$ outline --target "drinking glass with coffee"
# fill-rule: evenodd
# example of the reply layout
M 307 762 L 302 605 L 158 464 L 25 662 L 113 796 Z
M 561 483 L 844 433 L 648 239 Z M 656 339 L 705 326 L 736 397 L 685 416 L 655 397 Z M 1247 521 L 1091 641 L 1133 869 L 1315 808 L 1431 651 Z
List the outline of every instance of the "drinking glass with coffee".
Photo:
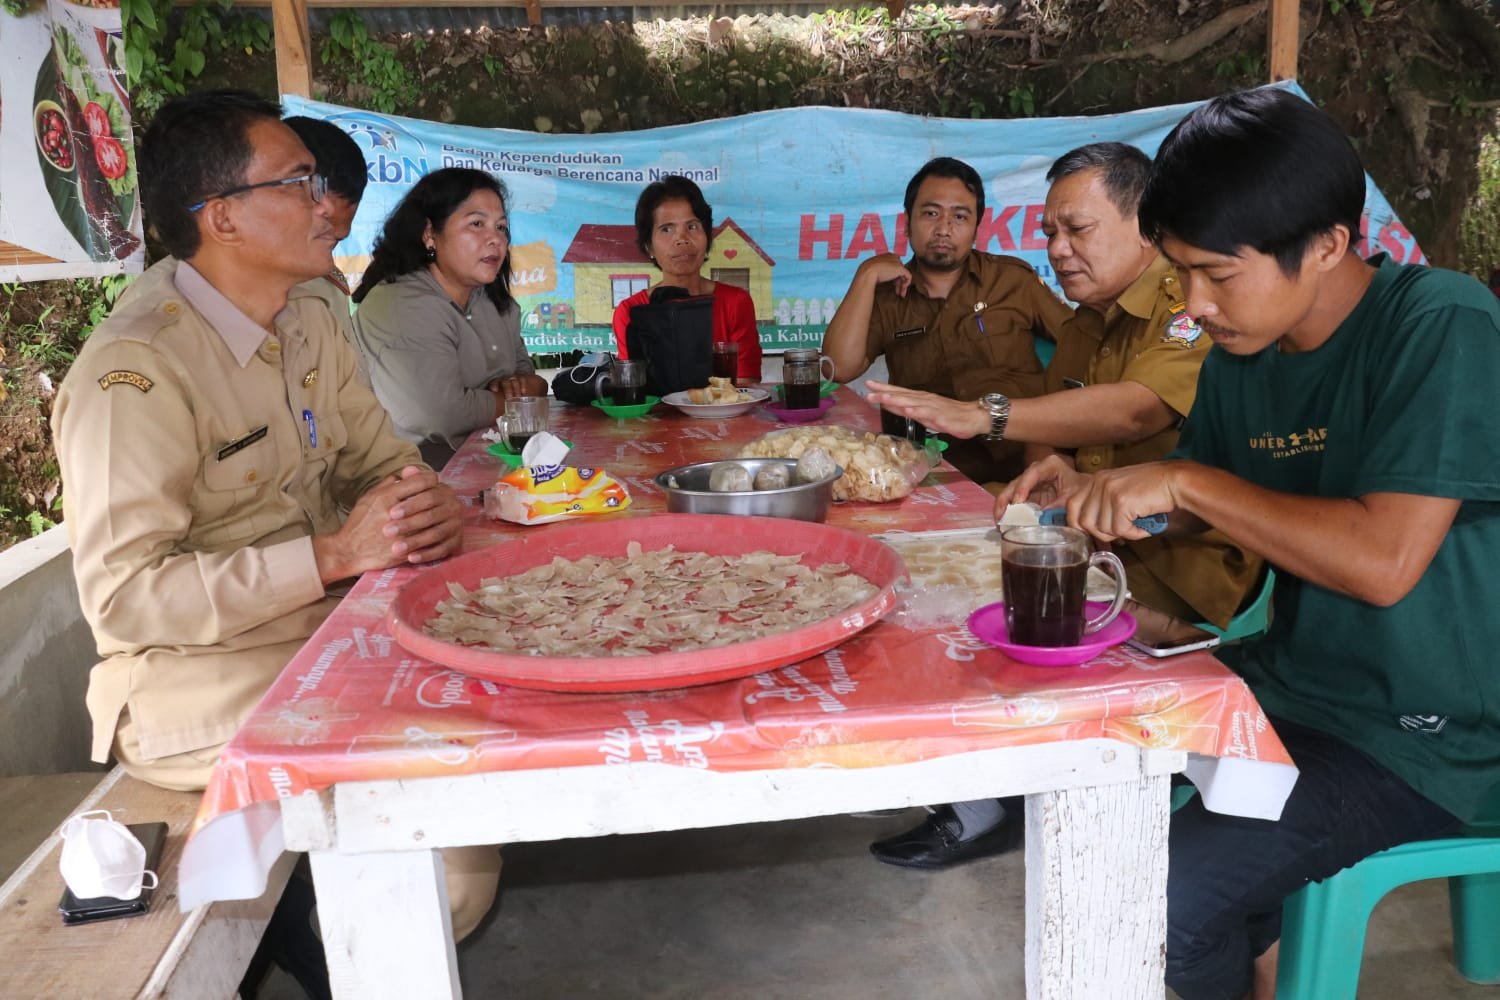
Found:
M 913 418 L 901 415 L 881 407 L 880 412 L 882 433 L 907 440 L 920 448 L 927 442 L 928 430 L 926 426 Z
M 832 359 L 820 355 L 816 349 L 788 349 L 783 356 L 783 395 L 786 409 L 815 409 L 819 405 L 821 381 L 824 376 L 824 364 L 828 368 L 827 377 L 832 378 L 834 368 Z
M 1088 534 L 1074 527 L 1037 525 L 1009 527 L 1001 533 L 1002 584 L 1009 641 L 1021 645 L 1045 647 L 1078 646 L 1084 635 L 1098 632 L 1117 617 L 1126 598 L 1125 570 L 1117 555 L 1108 551 L 1091 552 Z M 1115 592 L 1110 608 L 1095 618 L 1086 620 L 1085 597 L 1090 566 L 1106 567 L 1115 580 Z
M 600 378 L 596 384 L 596 396 L 601 400 L 608 398 L 613 406 L 628 406 L 644 404 L 646 400 L 647 367 L 644 361 L 632 359 L 616 359 L 610 371 Z
M 497 420 L 508 449 L 515 454 L 521 454 L 525 446 L 534 435 L 547 430 L 549 425 L 549 401 L 546 396 L 514 397 L 506 400 L 506 413 Z
M 732 380 L 736 378 L 738 367 L 739 345 L 731 340 L 713 342 L 713 351 L 712 372 L 715 377 L 727 378 Z

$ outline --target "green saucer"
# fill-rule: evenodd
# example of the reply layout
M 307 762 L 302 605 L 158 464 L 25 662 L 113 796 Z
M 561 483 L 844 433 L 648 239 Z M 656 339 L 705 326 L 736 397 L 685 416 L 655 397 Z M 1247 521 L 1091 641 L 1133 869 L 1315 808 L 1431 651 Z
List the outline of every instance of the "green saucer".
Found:
M 521 455 L 510 450 L 505 439 L 487 445 L 485 450 L 490 454 L 500 459 L 503 463 L 511 468 L 518 468 L 521 462 Z M 565 439 L 560 439 L 566 445 L 571 448 L 573 443 Z
M 599 400 L 593 400 L 592 405 L 602 411 L 611 418 L 621 420 L 637 418 L 644 415 L 661 401 L 659 396 L 647 395 L 645 403 L 622 406 L 618 406 Z

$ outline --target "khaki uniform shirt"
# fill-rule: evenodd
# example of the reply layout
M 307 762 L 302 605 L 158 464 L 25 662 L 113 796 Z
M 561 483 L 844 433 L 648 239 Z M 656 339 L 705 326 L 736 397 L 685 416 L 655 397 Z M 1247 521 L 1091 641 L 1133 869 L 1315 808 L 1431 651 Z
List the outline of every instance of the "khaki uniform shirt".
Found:
M 128 709 L 144 758 L 155 760 L 227 741 L 293 655 L 337 602 L 323 593 L 310 536 L 339 528 L 340 511 L 381 480 L 418 460 L 416 449 L 392 435 L 388 417 L 356 376 L 355 359 L 321 300 L 295 297 L 276 318 L 274 336 L 255 324 L 188 265 L 169 258 L 151 268 L 129 288 L 109 318 L 91 335 L 62 385 L 54 407 L 53 430 L 65 485 L 64 504 L 81 604 L 104 660 L 92 669 L 87 699 L 94 726 L 93 758 L 106 760 L 122 711 Z
M 289 294 L 289 299 L 309 296 L 321 299 L 327 306 L 341 335 L 355 353 L 359 379 L 367 387 L 371 386 L 368 369 L 362 354 L 358 352 L 355 340 L 353 320 L 353 309 L 346 281 L 336 268 L 330 274 L 296 286 Z
M 1043 392 L 1043 370 L 1033 342 L 1037 334 L 1054 341 L 1073 311 L 1053 294 L 1024 260 L 972 251 L 957 284 L 945 299 L 928 297 L 912 263 L 914 280 L 905 297 L 897 296 L 889 282 L 876 287 L 865 354 L 869 363 L 885 354 L 892 383 L 961 400 L 973 400 L 993 391 L 1017 398 L 1033 397 Z M 1009 479 L 1020 470 L 1021 447 L 1015 443 L 974 441 L 954 442 L 946 457 L 975 481 Z
M 1090 473 L 1160 460 L 1177 445 L 1179 424 L 1193 406 L 1199 370 L 1210 344 L 1187 316 L 1175 271 L 1160 255 L 1104 315 L 1083 306 L 1065 326 L 1045 378 L 1048 393 L 1079 386 L 1136 382 L 1151 390 L 1179 416 L 1178 423 L 1148 438 L 1127 444 L 1086 446 L 1078 449 L 1074 461 L 1079 471 Z M 1190 620 L 1206 620 L 1223 627 L 1260 577 L 1261 560 L 1229 542 L 1220 532 L 1210 532 L 1191 537 L 1157 538 L 1123 543 L 1115 547 L 1126 567 L 1133 596 L 1142 603 Z

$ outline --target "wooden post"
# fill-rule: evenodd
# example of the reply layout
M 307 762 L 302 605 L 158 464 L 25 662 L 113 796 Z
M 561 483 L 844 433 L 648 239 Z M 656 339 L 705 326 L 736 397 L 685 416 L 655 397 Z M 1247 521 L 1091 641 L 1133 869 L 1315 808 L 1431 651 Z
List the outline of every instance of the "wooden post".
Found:
M 542 17 L 540 0 L 525 0 L 525 4 L 529 25 L 534 27 L 542 25 Z
M 1271 0 L 1269 15 L 1268 48 L 1268 66 L 1270 82 L 1296 79 L 1299 43 L 1299 0 Z
M 307 0 L 272 0 L 273 28 L 275 38 L 278 87 L 281 94 L 290 94 L 310 98 L 312 94 L 312 82 L 310 52 L 310 36 L 308 24 Z
M 899 19 L 904 10 L 905 0 L 886 0 L 886 4 L 889 15 L 892 21 L 900 20 Z

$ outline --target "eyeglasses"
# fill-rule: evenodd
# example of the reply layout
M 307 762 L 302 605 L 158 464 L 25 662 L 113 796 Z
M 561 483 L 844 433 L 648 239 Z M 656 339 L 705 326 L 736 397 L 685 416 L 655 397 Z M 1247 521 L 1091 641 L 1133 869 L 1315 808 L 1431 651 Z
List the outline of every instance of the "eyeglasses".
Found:
M 187 210 L 191 213 L 199 211 L 211 200 L 221 199 L 259 189 L 285 186 L 295 184 L 304 184 L 312 201 L 316 203 L 323 200 L 328 190 L 327 178 L 319 173 L 309 173 L 303 175 L 239 186 L 211 195 L 195 204 L 188 206 Z

